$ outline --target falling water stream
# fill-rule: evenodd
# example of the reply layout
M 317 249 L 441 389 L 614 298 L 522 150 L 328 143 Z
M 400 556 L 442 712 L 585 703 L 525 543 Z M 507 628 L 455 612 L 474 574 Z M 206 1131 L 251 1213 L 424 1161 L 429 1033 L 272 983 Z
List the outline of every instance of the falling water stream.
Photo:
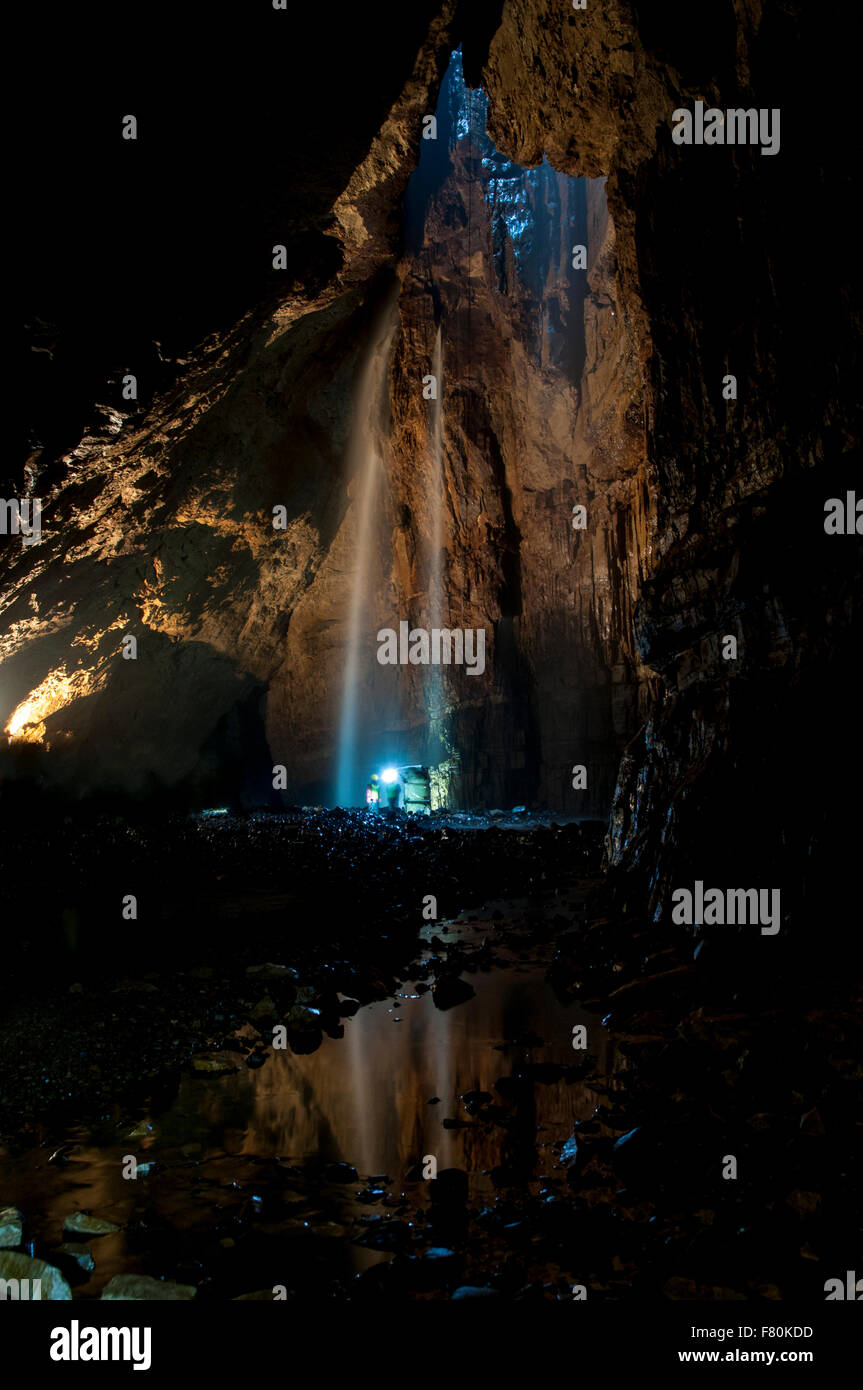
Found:
M 443 605 L 443 568 L 444 546 L 443 526 L 444 502 L 444 482 L 442 432 L 443 387 L 442 364 L 442 330 L 438 325 L 432 357 L 432 374 L 435 385 L 435 394 L 432 400 L 429 416 L 430 505 L 431 527 L 429 565 L 429 613 L 431 626 L 440 626 Z
M 354 569 L 351 582 L 348 636 L 339 733 L 336 801 L 339 806 L 359 805 L 360 782 L 357 761 L 357 741 L 363 671 L 363 653 L 375 651 L 371 617 L 371 599 L 376 587 L 373 572 L 375 540 L 379 533 L 386 455 L 389 445 L 386 424 L 389 406 L 389 375 L 392 344 L 398 316 L 397 286 L 392 289 L 376 319 L 355 386 L 348 460 L 354 533 Z
M 443 622 L 445 549 L 444 540 L 444 491 L 445 483 L 443 453 L 443 372 L 442 331 L 440 324 L 437 329 L 432 357 L 431 372 L 434 382 L 434 389 L 428 421 L 429 489 L 428 503 L 430 522 L 428 565 L 428 623 L 430 629 L 448 626 Z M 439 735 L 445 705 L 442 667 L 433 665 L 428 672 L 427 703 L 432 738 Z

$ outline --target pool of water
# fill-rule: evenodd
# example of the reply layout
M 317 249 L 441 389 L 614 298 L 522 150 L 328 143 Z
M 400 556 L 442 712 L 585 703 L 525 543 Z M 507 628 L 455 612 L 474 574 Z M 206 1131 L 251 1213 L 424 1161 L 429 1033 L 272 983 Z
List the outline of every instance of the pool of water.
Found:
M 481 1207 L 501 1188 L 501 1171 L 525 1191 L 560 1169 L 560 1146 L 572 1133 L 573 1122 L 590 1118 L 598 1098 L 581 1077 L 606 1065 L 604 1032 L 598 1019 L 559 999 L 546 981 L 542 950 L 496 950 L 492 967 L 466 976 L 475 997 L 448 1010 L 437 1009 L 431 995 L 406 982 L 397 997 L 367 1005 L 344 1021 L 344 1038 L 327 1038 L 310 1056 L 274 1050 L 262 1067 L 250 1070 L 236 1053 L 237 1070 L 218 1077 L 185 1072 L 172 1100 L 130 1119 L 113 1116 L 95 1130 L 69 1130 L 66 1162 L 47 1162 L 56 1144 L 0 1157 L 0 1205 L 18 1206 L 25 1216 L 26 1249 L 48 1260 L 63 1240 L 87 1241 L 94 1261 L 93 1271 L 76 1273 L 76 1297 L 97 1297 L 112 1274 L 138 1271 L 195 1284 L 202 1296 L 233 1297 L 282 1285 L 295 1291 L 331 1290 L 402 1247 L 430 1193 L 421 1170 L 460 1168 L 468 1175 L 470 1204 Z M 75 1211 L 86 1211 L 121 1226 L 121 1231 L 96 1238 L 63 1236 L 63 1221 Z M 573 1051 L 573 1027 L 583 1023 L 588 1029 L 588 1053 Z M 130 1156 L 150 1168 L 133 1179 L 124 1176 Z M 482 924 L 451 929 L 475 943 Z

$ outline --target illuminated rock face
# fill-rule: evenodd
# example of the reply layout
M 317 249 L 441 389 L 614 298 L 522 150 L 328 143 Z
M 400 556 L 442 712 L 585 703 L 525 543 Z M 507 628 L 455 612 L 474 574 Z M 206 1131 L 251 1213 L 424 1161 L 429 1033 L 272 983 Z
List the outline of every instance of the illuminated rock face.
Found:
M 11 536 L 3 548 L 2 725 L 15 738 L 42 740 L 46 782 L 77 794 L 177 792 L 179 799 L 273 801 L 273 765 L 280 760 L 290 766 L 289 795 L 319 795 L 331 770 L 341 654 L 331 650 L 328 584 L 318 584 L 319 610 L 311 615 L 307 677 L 297 690 L 290 676 L 280 678 L 300 602 L 330 555 L 350 506 L 344 470 L 353 378 L 368 334 L 377 273 L 392 262 L 400 199 L 417 153 L 421 118 L 445 64 L 450 41 L 440 20 L 403 75 L 404 89 L 358 167 L 345 169 L 328 237 L 316 233 L 311 257 L 296 247 L 275 308 L 272 295 L 230 330 L 206 340 L 173 386 L 149 410 L 94 430 L 60 461 L 38 456 L 24 473 L 34 493 L 45 498 L 41 540 L 28 548 Z M 341 575 L 332 599 L 341 622 L 351 576 Z M 307 747 L 299 707 L 313 712 L 314 736 Z M 328 168 L 310 183 L 310 195 L 339 176 Z M 275 508 L 285 508 L 286 527 L 275 529 Z M 126 636 L 136 639 L 134 658 L 123 650 Z
M 402 336 L 395 362 L 393 395 L 394 455 L 420 464 L 395 473 L 393 507 L 395 527 L 393 584 L 404 612 L 421 622 L 429 584 L 426 540 L 434 531 L 434 487 L 427 462 L 431 411 L 416 386 L 433 361 L 436 330 L 441 330 L 444 588 L 446 625 L 487 630 L 489 654 L 483 679 L 445 679 L 444 746 L 460 753 L 461 765 L 451 787 L 464 805 L 537 801 L 584 814 L 606 814 L 621 747 L 638 726 L 638 702 L 645 683 L 634 654 L 631 614 L 639 570 L 632 506 L 645 446 L 633 345 L 614 306 L 614 232 L 607 215 L 603 180 L 571 180 L 545 165 L 524 170 L 496 152 L 485 131 L 486 103 L 483 93 L 465 91 L 456 54 L 438 105 L 438 141 L 425 147 L 407 197 L 408 247 L 400 305 Z M 405 712 L 420 730 L 430 689 L 416 681 Z M 575 763 L 589 767 L 586 790 L 572 788 Z M 440 754 L 431 740 L 416 756 L 435 762 Z M 586 509 L 585 529 L 575 529 L 573 511 L 579 504 Z M 573 247 L 584 247 L 585 269 L 573 268 Z
M 800 104 L 841 102 L 833 40 L 795 6 L 649 7 L 620 2 L 583 14 L 553 0 L 507 0 L 500 22 L 465 47 L 469 76 L 487 91 L 489 144 L 474 131 L 438 143 L 437 164 L 401 249 L 401 205 L 461 22 L 442 6 L 391 114 L 345 181 L 328 233 L 342 269 L 297 284 L 195 353 L 186 373 L 146 416 L 83 441 L 46 494 L 39 545 L 6 542 L 3 719 L 46 735 L 53 775 L 75 787 L 222 787 L 250 797 L 266 792 L 268 765 L 285 763 L 290 799 L 329 798 L 349 613 L 353 512 L 345 471 L 353 384 L 394 264 L 402 279 L 390 394 L 390 484 L 380 516 L 380 626 L 427 622 L 429 536 L 436 534 L 428 470 L 430 415 L 420 389 L 441 326 L 445 581 L 451 623 L 488 630 L 487 674 L 443 680 L 443 715 L 427 740 L 428 671 L 370 666 L 363 689 L 367 746 L 407 762 L 458 750 L 452 790 L 466 802 L 535 799 L 594 814 L 607 810 L 620 746 L 639 731 L 623 762 L 613 816 L 612 859 L 643 869 L 658 906 L 676 855 L 709 854 L 695 876 L 713 880 L 730 834 L 772 856 L 808 851 L 807 838 L 782 839 L 797 789 L 791 768 L 802 728 L 815 740 L 805 795 L 818 807 L 835 801 L 839 772 L 823 740 L 851 712 L 846 633 L 860 586 L 854 537 L 823 535 L 823 502 L 855 485 L 845 463 L 851 435 L 839 383 L 849 375 L 850 312 L 843 294 L 824 296 L 818 257 L 800 253 L 801 170 L 817 183 L 834 265 L 850 264 L 841 144 L 826 144 Z M 671 114 L 702 99 L 720 106 L 784 106 L 782 152 L 768 160 L 755 147 L 675 147 Z M 577 222 L 589 253 L 585 298 L 565 260 L 567 221 Z M 575 763 L 589 767 L 587 795 L 570 787 Z M 135 663 L 119 655 L 125 633 L 139 639 Z M 587 505 L 586 529 L 572 529 L 572 506 Z M 738 637 L 737 659 L 721 656 L 726 634 Z M 737 377 L 738 399 L 722 398 L 727 374 Z M 275 505 L 287 510 L 286 530 L 272 528 Z M 534 169 L 519 185 L 508 161 Z M 52 712 L 45 691 L 65 701 Z
M 399 214 L 409 176 L 423 153 L 406 201 L 407 247 L 398 264 L 397 327 L 381 405 L 389 424 L 373 526 L 372 590 L 360 634 L 359 762 L 448 764 L 449 795 L 458 804 L 546 803 L 585 814 L 607 814 L 621 746 L 636 728 L 639 679 L 630 619 L 639 563 L 629 512 L 644 443 L 631 343 L 614 308 L 614 243 L 601 181 L 570 180 L 545 165 L 525 172 L 497 153 L 485 133 L 485 99 L 464 87 L 457 56 L 444 82 L 438 142 L 420 142 L 421 116 L 429 107 L 452 42 L 440 26 L 417 60 L 415 75 L 336 204 L 333 234 L 344 250 L 344 272 L 313 297 L 286 296 L 273 312 L 252 313 L 230 333 L 205 345 L 181 380 L 145 417 L 82 440 L 45 507 L 40 545 L 13 555 L 7 571 L 5 725 L 13 737 L 43 742 L 47 777 L 78 791 L 187 789 L 189 795 L 273 802 L 272 767 L 285 766 L 287 801 L 332 800 L 358 549 L 359 479 L 348 477 L 356 394 L 403 236 Z M 484 633 L 484 672 L 457 667 L 385 666 L 376 661 L 378 630 L 410 624 Z M 422 392 L 439 333 L 437 487 L 431 473 L 430 407 Z M 431 547 L 436 536 L 441 590 L 437 617 L 430 609 Z M 589 767 L 587 790 L 572 790 L 573 764 Z M 585 246 L 586 268 L 573 269 L 573 242 Z M 572 527 L 576 505 L 587 507 L 586 528 Z

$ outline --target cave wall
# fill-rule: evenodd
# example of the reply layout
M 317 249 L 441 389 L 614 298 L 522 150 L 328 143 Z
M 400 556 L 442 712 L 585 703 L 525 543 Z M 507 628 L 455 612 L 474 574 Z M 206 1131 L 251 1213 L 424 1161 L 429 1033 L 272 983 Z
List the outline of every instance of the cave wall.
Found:
M 858 354 L 847 133 L 854 129 L 847 35 L 812 4 L 639 5 L 622 0 L 581 12 L 554 0 L 507 0 L 500 6 L 427 5 L 375 99 L 359 106 L 352 137 L 315 177 L 300 169 L 292 208 L 314 187 L 310 216 L 291 238 L 291 272 L 245 292 L 247 313 L 171 364 L 170 384 L 138 413 L 106 408 L 76 447 L 28 455 L 30 489 L 47 498 L 40 546 L 3 545 L 3 720 L 36 691 L 28 716 L 50 746 L 45 775 L 77 789 L 212 785 L 206 756 L 237 708 L 253 748 L 288 766 L 291 796 L 323 797 L 334 744 L 348 602 L 352 512 L 344 471 L 354 377 L 394 269 L 402 276 L 391 400 L 394 467 L 381 559 L 380 612 L 412 614 L 424 590 L 422 465 L 428 427 L 416 380 L 443 322 L 450 599 L 495 634 L 489 679 L 456 681 L 446 739 L 468 751 L 455 792 L 466 800 L 519 796 L 596 814 L 607 806 L 618 749 L 629 740 L 614 796 L 609 861 L 642 876 L 652 911 L 660 911 L 679 866 L 765 877 L 803 859 L 825 871 L 846 846 L 829 819 L 849 775 L 835 748 L 836 729 L 853 726 L 852 630 L 859 610 L 859 548 L 853 537 L 825 537 L 822 502 L 854 485 L 854 425 L 848 394 Z M 421 117 L 434 108 L 452 48 L 463 39 L 466 77 L 488 92 L 488 134 L 503 158 L 586 182 L 582 216 L 590 255 L 577 378 L 540 351 L 515 272 L 464 152 L 458 199 L 485 252 L 475 261 L 432 207 L 422 233 L 450 257 L 435 287 L 422 254 L 401 255 L 401 206 L 420 153 Z M 751 147 L 677 147 L 671 142 L 671 112 L 694 103 L 782 108 L 782 150 L 772 158 Z M 407 751 L 420 739 L 425 692 L 418 681 L 393 693 L 373 684 L 367 696 Z M 565 769 L 580 760 L 590 767 L 589 796 L 570 792 Z M 117 645 L 126 631 L 139 636 L 138 664 L 122 663 Z M 549 273 L 542 285 L 544 313 L 561 304 L 561 284 Z M 573 533 L 567 512 L 585 496 L 590 528 Z M 278 206 L 261 223 L 265 250 L 286 216 Z M 288 507 L 288 531 L 271 530 L 274 504 Z M 738 660 L 722 660 L 721 637 L 738 637 Z M 738 400 L 722 400 L 725 373 L 738 378 Z
M 403 285 L 399 301 L 402 335 L 392 383 L 395 457 L 418 460 L 419 468 L 394 471 L 396 510 L 408 516 L 415 541 L 393 549 L 409 561 L 392 579 L 404 612 L 420 618 L 429 582 L 421 539 L 433 530 L 427 473 L 430 409 L 418 390 L 420 363 L 432 363 L 435 332 L 440 329 L 443 351 L 442 409 L 445 463 L 446 612 L 452 625 L 486 628 L 489 654 L 484 678 L 446 679 L 453 706 L 444 734 L 445 747 L 460 752 L 452 793 L 461 805 L 543 804 L 585 815 L 607 816 L 621 749 L 638 727 L 648 680 L 634 650 L 631 613 L 638 583 L 638 548 L 629 542 L 645 454 L 640 368 L 616 306 L 614 229 L 607 212 L 603 179 L 570 180 L 546 163 L 528 172 L 498 154 L 485 133 L 486 101 L 480 92 L 464 93 L 457 54 L 450 70 L 453 108 L 438 137 L 448 139 L 449 163 L 442 178 L 435 149 L 435 180 L 415 246 L 402 265 Z M 573 245 L 587 247 L 587 272 L 572 270 Z M 587 529 L 573 529 L 572 510 L 579 503 L 588 509 Z M 573 790 L 573 765 L 587 768 L 587 788 Z M 411 710 L 417 725 L 425 720 L 422 686 Z
M 812 882 L 827 916 L 847 889 L 852 846 L 843 811 L 850 784 L 834 753 L 837 731 L 853 727 L 853 661 L 859 633 L 860 555 L 857 537 L 824 535 L 824 502 L 853 488 L 859 420 L 848 389 L 859 354 L 858 278 L 850 245 L 853 114 L 845 22 L 808 4 L 726 3 L 704 7 L 615 3 L 575 15 L 548 1 L 508 0 L 482 76 L 490 98 L 490 132 L 500 148 L 524 163 L 546 156 L 567 174 L 608 175 L 608 202 L 616 233 L 619 302 L 646 373 L 647 461 L 632 536 L 643 572 L 633 616 L 639 654 L 660 679 L 656 701 L 622 763 L 609 837 L 610 863 L 640 877 L 652 912 L 663 912 L 675 876 L 783 883 L 788 913 L 816 912 Z M 771 157 L 750 146 L 680 146 L 671 142 L 671 113 L 700 99 L 710 106 L 781 109 L 781 149 Z M 809 237 L 813 216 L 829 242 L 829 273 Z M 739 640 L 737 661 L 722 660 L 720 639 L 729 633 Z M 737 376 L 738 399 L 723 400 L 723 376 Z
M 301 706 L 312 714 L 318 780 L 331 755 L 340 654 L 325 637 L 332 621 L 342 621 L 351 576 L 342 574 L 336 619 L 328 614 L 328 576 L 350 505 L 344 470 L 354 377 L 372 324 L 381 272 L 392 271 L 401 235 L 400 202 L 419 149 L 420 123 L 448 61 L 454 5 L 429 6 L 398 30 L 401 44 L 381 49 L 366 31 L 351 61 L 366 59 L 365 72 L 345 72 L 345 99 L 310 129 L 306 96 L 283 95 L 290 117 L 272 138 L 273 95 L 258 110 L 261 148 L 250 138 L 244 170 L 231 163 L 242 137 L 233 131 L 223 181 L 214 172 L 209 207 L 255 172 L 266 191 L 247 208 L 259 263 L 270 268 L 278 239 L 290 248 L 285 272 L 233 279 L 234 257 L 248 264 L 249 246 L 230 244 L 233 223 L 215 239 L 229 282 L 212 289 L 214 319 L 225 318 L 246 300 L 247 311 L 172 362 L 152 403 L 121 406 L 118 370 L 106 382 L 113 395 L 72 448 L 61 451 L 38 438 L 5 495 L 23 490 L 44 499 L 41 541 L 32 547 L 9 535 L 3 545 L 0 717 L 20 741 L 39 742 L 42 784 L 75 795 L 172 793 L 191 799 L 237 799 L 268 800 L 275 761 L 291 764 L 292 791 L 313 780 L 302 764 L 308 736 L 291 682 L 301 659 L 308 659 Z M 285 651 L 296 653 L 305 618 L 300 601 L 317 578 L 311 650 L 285 668 Z M 48 393 L 36 415 L 73 432 L 77 412 Z M 57 299 L 52 304 L 65 356 L 86 351 Z M 3 780 L 35 766 L 27 748 L 3 748 Z M 241 729 L 221 770 L 213 765 L 231 719 Z M 297 156 L 292 169 L 272 155 L 286 140 Z M 130 635 L 139 643 L 135 661 L 122 659 L 122 639 Z M 179 201 L 174 243 L 190 232 Z M 102 340 L 88 362 L 90 374 L 104 367 Z M 272 528 L 276 505 L 287 509 L 286 530 Z M 141 326 L 137 321 L 124 349 L 133 353 Z M 238 97 L 226 96 L 228 126 Z
M 285 801 L 332 800 L 358 538 L 359 484 L 350 474 L 357 392 L 383 305 L 397 288 L 399 314 L 390 375 L 383 503 L 375 541 L 373 591 L 362 642 L 360 761 L 453 761 L 449 795 L 456 804 L 548 804 L 583 814 L 607 815 L 620 749 L 636 727 L 647 678 L 634 653 L 631 618 L 639 562 L 628 542 L 635 482 L 645 454 L 640 371 L 616 304 L 614 235 L 601 180 L 573 182 L 546 164 L 528 176 L 497 156 L 484 132 L 485 100 L 459 84 L 449 122 L 475 112 L 466 138 L 440 141 L 438 187 L 421 208 L 419 242 L 404 247 L 402 204 L 420 154 L 421 119 L 434 106 L 463 17 L 449 4 L 431 21 L 401 90 L 343 187 L 321 232 L 336 247 L 338 271 L 326 278 L 327 255 L 291 261 L 281 294 L 267 290 L 233 328 L 210 335 L 149 410 L 111 410 L 66 454 L 36 453 L 27 462 L 34 491 L 48 495 L 39 547 L 6 550 L 3 716 L 20 739 L 41 740 L 46 781 L 79 793 L 187 789 L 192 798 L 273 801 L 270 768 L 286 767 Z M 430 721 L 430 671 L 377 665 L 375 632 L 402 619 L 428 622 L 429 479 L 428 410 L 420 390 L 438 324 L 443 337 L 446 588 L 441 624 L 486 630 L 486 674 L 443 673 L 444 715 Z M 574 238 L 588 245 L 589 270 L 572 272 L 569 260 Z M 590 527 L 576 533 L 569 522 L 575 502 L 589 507 Z M 571 767 L 587 767 L 588 790 L 572 791 Z M 123 661 L 120 642 L 132 635 L 139 645 L 135 662 Z M 519 186 L 524 204 L 514 222 L 506 189 Z M 285 531 L 271 527 L 276 504 L 288 512 Z

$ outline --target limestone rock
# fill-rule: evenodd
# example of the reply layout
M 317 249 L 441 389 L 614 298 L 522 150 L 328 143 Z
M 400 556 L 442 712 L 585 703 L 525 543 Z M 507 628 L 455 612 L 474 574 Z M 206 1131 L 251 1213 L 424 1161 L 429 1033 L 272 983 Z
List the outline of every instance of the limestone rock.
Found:
M 0 1208 L 0 1248 L 13 1248 L 19 1246 L 22 1240 L 22 1213 L 13 1207 Z
M 114 1276 L 104 1288 L 101 1297 L 102 1301 L 187 1301 L 196 1297 L 196 1287 L 167 1281 L 161 1281 L 145 1275 L 128 1274 Z
M 64 1218 L 63 1229 L 70 1233 L 92 1238 L 118 1232 L 123 1228 L 116 1224 L 85 1212 L 76 1212 Z
M 62 1253 L 75 1261 L 84 1272 L 92 1272 L 95 1267 L 95 1260 L 87 1245 L 67 1241 L 58 1247 L 58 1253 Z
M 68 1284 L 58 1269 L 42 1260 L 5 1250 L 0 1250 L 0 1279 L 5 1280 L 7 1284 L 7 1299 L 13 1296 L 9 1291 L 10 1281 L 17 1281 L 19 1301 L 22 1296 L 21 1283 L 25 1281 L 26 1296 L 31 1300 L 37 1298 L 42 1301 L 71 1301 L 72 1295 Z M 40 1287 L 38 1294 L 33 1290 L 37 1281 Z
M 223 1075 L 239 1070 L 234 1061 L 229 1054 L 222 1054 L 217 1053 L 196 1056 L 192 1060 L 192 1068 L 194 1072 L 201 1074 Z

